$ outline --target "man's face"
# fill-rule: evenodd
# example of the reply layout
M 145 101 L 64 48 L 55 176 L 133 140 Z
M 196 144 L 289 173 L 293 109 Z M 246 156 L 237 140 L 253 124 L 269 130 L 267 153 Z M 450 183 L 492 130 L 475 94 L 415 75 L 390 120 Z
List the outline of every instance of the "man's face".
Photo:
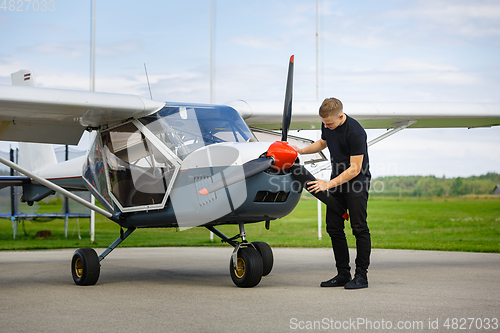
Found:
M 342 112 L 340 115 L 334 116 L 329 116 L 325 118 L 321 117 L 320 117 L 325 127 L 331 130 L 335 129 L 343 123 L 345 115 Z

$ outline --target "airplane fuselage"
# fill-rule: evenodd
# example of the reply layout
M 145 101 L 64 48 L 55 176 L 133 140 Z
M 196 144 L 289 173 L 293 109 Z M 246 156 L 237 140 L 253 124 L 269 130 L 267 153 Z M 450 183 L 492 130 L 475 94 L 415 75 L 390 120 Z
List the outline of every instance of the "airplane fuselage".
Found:
M 276 219 L 287 215 L 294 209 L 300 198 L 302 187 L 288 172 L 278 172 L 271 169 L 207 195 L 198 194 L 200 190 L 228 174 L 243 169 L 242 164 L 266 153 L 270 143 L 257 143 L 251 131 L 235 110 L 227 106 L 188 104 L 167 105 L 162 110 L 146 117 L 130 120 L 114 127 L 98 130 L 86 157 L 65 162 L 38 173 L 66 189 L 80 190 L 84 187 L 91 191 L 104 208 L 113 214 L 113 220 L 123 227 L 190 227 L 225 224 L 250 223 Z

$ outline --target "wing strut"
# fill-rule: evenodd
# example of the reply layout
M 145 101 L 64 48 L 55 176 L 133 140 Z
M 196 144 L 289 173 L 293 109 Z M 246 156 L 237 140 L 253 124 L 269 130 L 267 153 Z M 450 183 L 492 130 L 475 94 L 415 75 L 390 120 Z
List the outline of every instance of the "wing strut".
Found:
M 14 163 L 0 156 L 0 162 L 21 173 L 34 180 L 40 184 L 49 188 L 67 197 L 108 218 L 112 218 L 113 216 L 111 213 L 83 199 L 59 186 L 45 179 L 34 174 Z
M 397 123 L 398 126 L 381 135 L 374 139 L 368 142 L 367 145 L 370 146 L 383 140 L 389 137 L 410 126 L 417 122 L 416 120 L 408 120 L 406 121 Z M 317 167 L 315 167 L 311 172 L 314 176 L 322 171 L 332 168 L 331 167 L 331 162 L 329 161 L 323 161 L 325 162 L 318 163 Z
M 417 122 L 416 120 L 406 120 L 408 121 L 400 122 L 396 124 L 400 126 L 394 128 L 382 135 L 381 135 L 374 139 L 368 142 L 367 145 L 370 146 L 388 137 L 393 135 Z

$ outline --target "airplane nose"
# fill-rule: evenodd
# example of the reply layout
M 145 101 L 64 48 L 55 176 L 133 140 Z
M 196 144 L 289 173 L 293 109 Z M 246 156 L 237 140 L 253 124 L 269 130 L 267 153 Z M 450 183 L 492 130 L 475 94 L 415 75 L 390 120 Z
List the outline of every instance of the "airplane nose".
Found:
M 277 141 L 271 144 L 267 152 L 267 156 L 273 158 L 275 162 L 271 167 L 278 170 L 282 170 L 290 168 L 295 162 L 297 158 L 298 154 L 296 150 L 292 146 L 286 142 L 281 141 Z

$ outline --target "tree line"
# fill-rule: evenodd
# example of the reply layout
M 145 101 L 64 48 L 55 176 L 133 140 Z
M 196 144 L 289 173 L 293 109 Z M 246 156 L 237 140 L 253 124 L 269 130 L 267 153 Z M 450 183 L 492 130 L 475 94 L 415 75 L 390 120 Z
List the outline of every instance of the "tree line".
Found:
M 500 174 L 496 173 L 487 173 L 487 174 L 479 176 L 449 178 L 432 176 L 395 176 L 379 177 L 372 179 L 371 183 L 370 196 L 397 196 L 406 197 L 413 196 L 417 197 L 424 196 L 455 196 L 475 194 L 492 194 L 497 184 L 500 184 Z

